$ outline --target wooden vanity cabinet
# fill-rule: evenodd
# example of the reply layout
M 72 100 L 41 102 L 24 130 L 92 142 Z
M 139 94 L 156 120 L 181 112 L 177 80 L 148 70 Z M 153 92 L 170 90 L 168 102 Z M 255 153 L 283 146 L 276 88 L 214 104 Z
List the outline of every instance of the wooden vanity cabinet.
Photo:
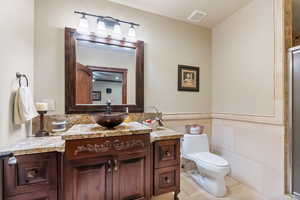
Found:
M 102 200 L 150 200 L 150 140 L 149 135 L 143 135 L 122 136 L 114 137 L 77 140 L 66 141 L 66 149 L 64 163 L 64 200 L 93 200 L 97 199 Z
M 65 153 L 51 152 L 53 153 L 40 153 L 29 155 L 17 156 L 17 164 L 13 165 L 9 165 L 7 160 L 4 161 L 4 200 L 115 200 L 150 200 L 151 196 L 155 196 L 170 192 L 175 192 L 174 199 L 178 199 L 178 194 L 180 191 L 180 139 L 167 140 L 157 141 L 150 144 L 150 137 L 147 133 L 143 135 L 135 135 L 112 137 L 90 139 L 74 140 L 66 140 Z
M 180 139 L 174 139 L 168 140 L 157 141 L 153 143 L 153 167 L 152 171 L 153 175 L 153 196 L 164 194 L 165 193 L 174 192 L 174 199 L 176 200 L 178 199 L 178 195 L 180 191 Z
M 57 153 L 56 152 L 52 153 L 47 153 L 35 154 L 29 155 L 17 156 L 17 163 L 14 165 L 9 165 L 7 158 L 4 162 L 4 200 L 57 200 L 57 187 L 58 183 L 57 178 Z

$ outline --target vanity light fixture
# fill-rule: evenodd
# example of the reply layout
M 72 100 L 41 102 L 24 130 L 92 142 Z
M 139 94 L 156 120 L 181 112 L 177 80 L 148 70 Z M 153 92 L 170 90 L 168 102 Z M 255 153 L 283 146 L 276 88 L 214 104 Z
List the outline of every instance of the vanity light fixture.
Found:
M 113 37 L 116 39 L 122 39 L 122 33 L 121 26 L 119 22 L 116 22 L 114 26 L 113 33 Z
M 104 20 L 102 18 L 98 18 L 97 21 L 97 27 L 96 34 L 101 37 L 106 37 L 108 36 L 106 26 Z
M 80 33 L 84 34 L 88 34 L 89 32 L 89 27 L 87 18 L 85 14 L 84 13 L 80 19 L 79 25 L 77 31 Z
M 100 37 L 106 38 L 111 37 L 114 39 L 121 40 L 126 40 L 129 42 L 136 42 L 136 27 L 141 26 L 138 24 L 118 19 L 108 16 L 101 16 L 88 13 L 84 12 L 75 11 L 75 13 L 81 15 L 79 26 L 77 30 L 77 32 L 81 33 L 82 34 L 89 34 L 89 26 L 88 22 L 87 17 L 93 17 L 97 18 L 97 24 L 95 34 Z M 129 29 L 127 37 L 123 35 L 122 32 L 121 24 L 125 24 L 129 25 Z M 111 35 L 108 35 L 109 32 L 111 32 Z

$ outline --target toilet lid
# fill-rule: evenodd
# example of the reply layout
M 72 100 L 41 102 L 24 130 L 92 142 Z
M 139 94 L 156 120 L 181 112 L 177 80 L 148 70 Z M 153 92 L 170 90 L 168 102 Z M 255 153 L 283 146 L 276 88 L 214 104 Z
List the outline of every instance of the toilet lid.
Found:
M 193 155 L 198 158 L 196 159 L 206 163 L 222 167 L 228 166 L 229 165 L 228 161 L 227 161 L 221 157 L 217 155 L 213 154 L 209 152 L 203 152 L 199 153 L 195 153 L 198 155 Z

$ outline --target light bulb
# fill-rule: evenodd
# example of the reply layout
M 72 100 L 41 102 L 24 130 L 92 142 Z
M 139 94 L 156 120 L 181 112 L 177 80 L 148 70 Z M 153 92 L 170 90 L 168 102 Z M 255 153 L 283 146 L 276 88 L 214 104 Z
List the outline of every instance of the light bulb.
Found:
M 114 26 L 113 34 L 116 39 L 122 39 L 122 33 L 120 23 L 117 22 Z
M 89 28 L 88 21 L 85 15 L 83 15 L 80 19 L 79 25 L 77 29 L 77 33 L 78 32 L 82 34 L 89 34 Z
M 129 30 L 128 35 L 128 36 L 133 38 L 137 37 L 136 36 L 135 28 L 132 24 Z
M 98 36 L 102 37 L 106 37 L 108 36 L 106 26 L 104 21 L 102 21 L 104 20 L 99 18 L 97 21 L 97 30 L 96 32 Z
M 130 28 L 129 27 L 128 36 L 128 40 L 134 42 L 136 41 L 136 33 L 135 28 L 132 24 Z

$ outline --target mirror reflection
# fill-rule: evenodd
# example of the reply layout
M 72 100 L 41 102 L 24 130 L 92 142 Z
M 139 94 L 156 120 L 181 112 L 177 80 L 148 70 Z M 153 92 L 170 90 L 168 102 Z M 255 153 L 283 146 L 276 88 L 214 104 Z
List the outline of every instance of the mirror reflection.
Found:
M 123 47 L 99 43 L 80 40 L 77 40 L 76 45 L 76 104 L 93 105 L 104 105 L 109 99 L 113 105 L 118 105 L 129 104 L 134 105 L 136 96 L 136 50 L 133 48 Z

